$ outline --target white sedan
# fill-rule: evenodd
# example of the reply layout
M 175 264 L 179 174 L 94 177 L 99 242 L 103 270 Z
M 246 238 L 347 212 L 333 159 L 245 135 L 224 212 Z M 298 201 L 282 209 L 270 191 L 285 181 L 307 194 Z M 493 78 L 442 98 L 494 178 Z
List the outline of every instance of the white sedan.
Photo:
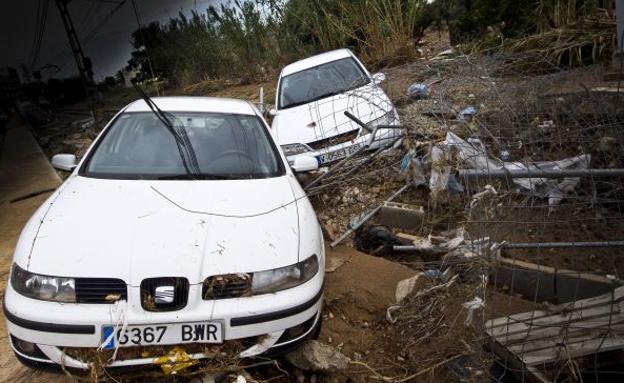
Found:
M 168 350 L 180 347 L 186 358 L 195 360 L 210 357 L 210 350 L 233 352 L 240 358 L 284 352 L 319 332 L 323 289 L 325 256 L 321 230 L 312 207 L 292 171 L 316 169 L 316 160 L 300 159 L 290 168 L 257 109 L 245 101 L 204 98 L 172 97 L 139 100 L 128 105 L 111 120 L 79 163 L 70 154 L 56 155 L 51 162 L 56 168 L 73 171 L 64 184 L 40 207 L 26 225 L 17 244 L 3 304 L 11 345 L 18 358 L 27 366 L 89 369 L 97 354 L 108 368 L 153 364 Z
M 308 156 L 316 158 L 321 167 L 343 158 L 359 150 L 384 148 L 397 143 L 403 133 L 399 126 L 399 118 L 394 106 L 379 84 L 386 78 L 382 73 L 371 75 L 353 53 L 347 49 L 339 49 L 307 58 L 288 65 L 282 69 L 278 82 L 275 108 L 270 111 L 273 116 L 272 129 L 289 161 L 293 161 L 295 157 Z M 354 122 L 345 112 L 349 113 L 366 126 Z M 377 126 L 378 130 L 374 136 L 371 136 Z

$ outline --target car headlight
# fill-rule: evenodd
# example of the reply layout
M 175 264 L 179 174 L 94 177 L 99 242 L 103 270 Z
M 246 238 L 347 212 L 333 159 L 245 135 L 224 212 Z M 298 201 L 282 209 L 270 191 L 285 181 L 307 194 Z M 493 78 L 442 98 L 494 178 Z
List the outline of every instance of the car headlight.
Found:
M 307 145 L 299 143 L 294 143 L 296 144 L 291 144 L 281 145 L 281 147 L 283 151 L 285 156 L 290 156 L 299 154 L 312 151 Z
M 395 111 L 393 108 L 392 110 L 385 114 L 367 123 L 366 125 L 372 129 L 373 128 L 377 126 L 391 125 L 397 125 L 398 122 L 396 116 Z
M 58 277 L 35 274 L 25 270 L 14 264 L 11 276 L 11 284 L 14 290 L 23 295 L 35 299 L 59 302 L 76 302 L 75 281 L 73 278 Z
M 318 272 L 319 268 L 317 256 L 313 255 L 305 260 L 296 264 L 276 269 L 258 272 L 253 273 L 251 290 L 253 294 L 271 293 L 290 288 L 300 285 L 310 280 Z

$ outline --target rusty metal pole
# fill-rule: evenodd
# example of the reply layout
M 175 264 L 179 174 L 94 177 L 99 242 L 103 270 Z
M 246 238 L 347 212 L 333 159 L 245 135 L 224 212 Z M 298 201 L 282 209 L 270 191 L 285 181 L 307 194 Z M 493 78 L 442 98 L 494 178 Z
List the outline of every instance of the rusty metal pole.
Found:
M 624 60 L 624 0 L 615 0 L 616 27 L 616 38 L 617 46 L 614 53 L 613 57 L 612 66 L 615 71 L 621 71 Z M 620 76 L 622 75 L 620 72 Z

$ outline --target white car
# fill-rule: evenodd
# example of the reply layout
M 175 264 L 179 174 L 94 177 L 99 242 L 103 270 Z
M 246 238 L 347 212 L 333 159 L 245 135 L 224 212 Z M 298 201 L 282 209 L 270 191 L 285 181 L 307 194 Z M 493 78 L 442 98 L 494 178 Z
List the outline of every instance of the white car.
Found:
M 321 166 L 343 158 L 369 144 L 368 149 L 377 149 L 396 143 L 403 133 L 399 126 L 399 118 L 394 106 L 388 97 L 378 84 L 386 78 L 382 73 L 371 75 L 353 53 L 347 49 L 340 49 L 313 56 L 293 63 L 283 68 L 278 81 L 275 108 L 269 112 L 273 115 L 272 130 L 289 161 L 299 156 L 314 156 Z M 344 114 L 349 112 L 367 126 L 365 129 Z M 380 128 L 372 141 L 371 134 L 376 126 L 385 128 Z
M 136 100 L 112 118 L 78 165 L 73 155 L 56 155 L 51 162 L 57 168 L 73 172 L 29 220 L 19 238 L 4 298 L 4 308 L 11 345 L 19 360 L 32 367 L 63 366 L 80 370 L 88 369 L 92 361 L 82 357 L 98 351 L 106 368 L 154 364 L 165 351 L 179 345 L 191 360 L 211 357 L 207 350 L 235 350 L 235 358 L 281 353 L 318 334 L 323 291 L 325 258 L 322 232 L 312 207 L 257 109 L 247 102 L 237 100 L 181 97 Z M 318 167 L 314 159 L 296 160 L 292 169 L 306 171 Z

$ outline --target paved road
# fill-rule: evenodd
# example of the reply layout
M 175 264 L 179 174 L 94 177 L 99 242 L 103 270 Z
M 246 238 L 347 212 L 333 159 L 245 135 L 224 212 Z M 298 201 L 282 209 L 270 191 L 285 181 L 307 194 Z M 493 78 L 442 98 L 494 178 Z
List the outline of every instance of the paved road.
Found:
M 3 292 L 7 282 L 12 256 L 19 234 L 27 220 L 32 214 L 61 182 L 61 180 L 50 164 L 26 125 L 16 116 L 8 125 L 6 134 L 0 154 L 0 288 Z M 64 376 L 41 373 L 23 367 L 15 357 L 8 343 L 4 315 L 0 312 L 0 382 L 64 382 L 69 380 Z

